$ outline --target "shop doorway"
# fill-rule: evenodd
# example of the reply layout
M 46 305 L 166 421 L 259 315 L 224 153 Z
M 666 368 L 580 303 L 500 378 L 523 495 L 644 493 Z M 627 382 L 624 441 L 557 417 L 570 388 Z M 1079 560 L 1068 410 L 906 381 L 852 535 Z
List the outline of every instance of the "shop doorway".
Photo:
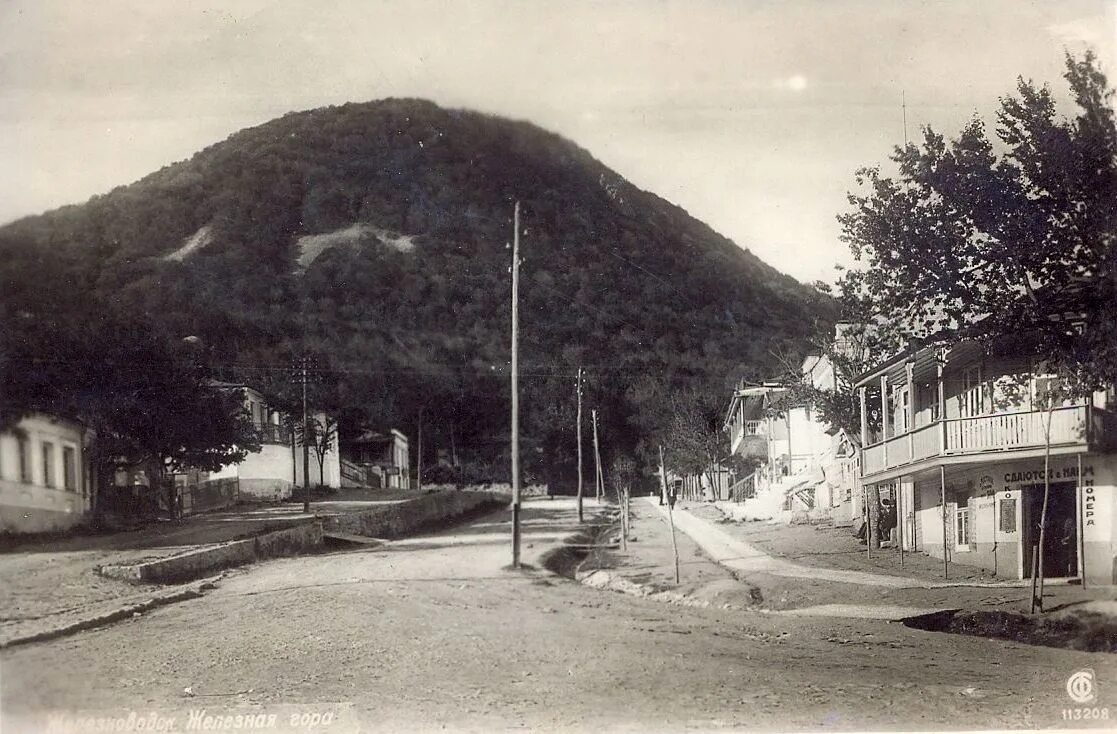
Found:
M 1044 578 L 1074 577 L 1078 575 L 1078 544 L 1077 487 L 1075 482 L 1052 482 L 1050 486 L 1044 542 Z M 1039 526 L 1042 513 L 1044 489 L 1042 484 L 1023 487 L 1023 539 L 1024 578 L 1031 578 L 1033 565 L 1033 546 L 1039 542 Z

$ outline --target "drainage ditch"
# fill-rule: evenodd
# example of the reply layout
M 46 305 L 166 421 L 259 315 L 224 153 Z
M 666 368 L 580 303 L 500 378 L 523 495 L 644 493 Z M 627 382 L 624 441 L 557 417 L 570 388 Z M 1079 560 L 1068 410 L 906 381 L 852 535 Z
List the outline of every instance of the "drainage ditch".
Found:
M 1083 651 L 1117 653 L 1117 619 L 1107 615 L 1087 612 L 1052 615 L 1027 615 L 1015 612 L 948 610 L 908 618 L 901 621 L 905 626 L 916 629 L 1007 640 L 1027 644 Z
M 617 546 L 608 542 L 617 528 L 608 514 L 592 518 L 589 524 L 574 535 L 565 539 L 562 545 L 547 552 L 541 559 L 543 566 L 553 573 L 575 581 L 578 573 L 586 567 L 601 568 L 609 567 L 608 550 Z

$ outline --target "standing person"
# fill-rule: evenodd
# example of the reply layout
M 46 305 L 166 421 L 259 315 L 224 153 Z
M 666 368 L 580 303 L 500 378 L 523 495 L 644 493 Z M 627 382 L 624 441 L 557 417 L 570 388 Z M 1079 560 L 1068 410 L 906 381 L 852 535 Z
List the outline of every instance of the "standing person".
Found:
M 896 543 L 895 531 L 897 524 L 897 519 L 895 506 L 890 498 L 886 497 L 881 499 L 880 505 L 881 505 L 880 517 L 881 529 L 894 546 Z

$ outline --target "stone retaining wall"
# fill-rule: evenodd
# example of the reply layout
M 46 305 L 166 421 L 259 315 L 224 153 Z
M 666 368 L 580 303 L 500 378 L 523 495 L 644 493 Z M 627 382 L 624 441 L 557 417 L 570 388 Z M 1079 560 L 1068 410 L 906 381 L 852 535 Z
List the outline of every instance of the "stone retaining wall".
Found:
M 464 490 L 445 490 L 423 495 L 407 502 L 385 505 L 367 511 L 329 516 L 322 519 L 324 530 L 378 538 L 396 538 L 474 511 L 505 506 L 510 502 L 510 495 L 501 492 Z
M 199 549 L 162 559 L 131 565 L 105 565 L 98 570 L 102 575 L 136 582 L 157 583 L 161 584 L 181 582 L 202 577 L 216 570 L 242 565 L 268 558 L 301 554 L 319 550 L 323 544 L 322 525 L 316 521 L 287 529 L 266 533 L 252 538 Z
M 323 532 L 331 531 L 376 538 L 397 538 L 459 517 L 475 511 L 498 508 L 507 505 L 511 498 L 507 494 L 489 491 L 451 490 L 431 493 L 403 502 L 383 505 L 370 510 L 326 516 L 286 529 L 264 533 L 252 538 L 201 548 L 170 557 L 129 565 L 105 565 L 98 569 L 101 575 L 137 582 L 156 583 L 174 583 L 200 578 L 221 569 L 247 564 L 262 559 L 316 552 L 323 547 Z

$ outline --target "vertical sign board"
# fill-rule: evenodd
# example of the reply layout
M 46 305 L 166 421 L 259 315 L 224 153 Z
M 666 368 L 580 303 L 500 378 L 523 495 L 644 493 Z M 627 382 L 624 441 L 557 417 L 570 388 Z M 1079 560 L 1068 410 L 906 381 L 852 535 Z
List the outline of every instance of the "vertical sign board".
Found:
M 1013 496 L 1011 492 L 1004 492 L 999 504 L 1000 514 L 999 531 L 1002 533 L 1012 533 L 1016 532 L 1017 524 L 1017 499 Z

